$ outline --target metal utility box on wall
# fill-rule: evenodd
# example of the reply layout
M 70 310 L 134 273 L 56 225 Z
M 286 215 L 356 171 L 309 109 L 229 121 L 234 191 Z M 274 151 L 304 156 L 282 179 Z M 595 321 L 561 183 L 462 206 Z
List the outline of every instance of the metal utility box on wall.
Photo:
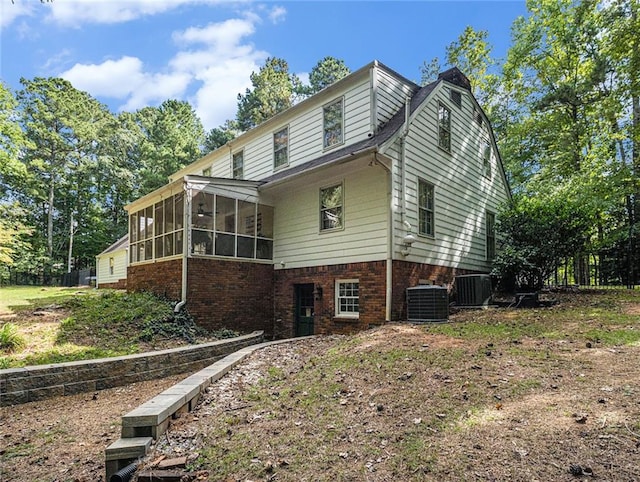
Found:
M 491 276 L 487 274 L 474 274 L 472 275 L 461 275 L 455 277 L 455 282 L 456 302 L 458 306 L 489 306 L 492 294 Z
M 428 322 L 447 321 L 449 312 L 448 292 L 446 287 L 430 285 L 423 285 L 414 287 L 407 288 L 407 320 L 411 322 Z

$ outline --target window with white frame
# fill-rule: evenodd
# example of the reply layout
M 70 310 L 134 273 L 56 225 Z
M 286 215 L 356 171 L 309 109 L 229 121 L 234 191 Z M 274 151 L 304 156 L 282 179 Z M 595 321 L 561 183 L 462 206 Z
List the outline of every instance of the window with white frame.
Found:
M 278 169 L 277 168 L 288 165 L 289 160 L 288 157 L 289 129 L 286 127 L 278 131 L 273 134 L 274 164 L 274 168 Z
M 323 109 L 323 147 L 327 148 L 344 143 L 343 142 L 343 99 L 341 98 L 327 105 Z
M 483 158 L 482 163 L 483 161 L 482 169 L 483 175 L 488 178 L 491 178 L 491 147 L 489 142 L 485 142 L 483 149 Z
M 491 261 L 495 258 L 496 252 L 495 220 L 495 214 L 491 212 L 487 211 L 486 214 L 485 226 L 486 232 L 486 254 L 487 260 Z
M 184 206 L 184 195 L 180 193 L 169 197 L 143 209 L 130 214 L 129 223 L 129 242 L 130 246 L 129 258 L 132 263 L 161 258 L 181 254 L 183 249 L 183 228 Z
M 205 176 L 210 177 L 211 175 L 211 168 L 204 168 L 202 172 L 202 176 Z
M 359 279 L 348 279 L 346 280 L 336 280 L 335 289 L 335 301 L 336 299 L 335 313 L 336 317 L 340 317 L 359 318 Z
M 244 151 L 240 151 L 232 155 L 232 173 L 233 179 L 243 179 L 244 175 Z
M 342 183 L 339 184 L 320 189 L 320 231 L 325 231 L 337 229 L 341 229 L 343 226 L 343 186 Z
M 109 273 L 110 275 L 114 275 L 114 268 L 115 262 L 113 257 L 110 257 L 109 260 Z
M 427 182 L 419 178 L 418 185 L 418 194 L 419 234 L 427 236 L 434 236 L 434 185 Z
M 441 103 L 438 109 L 438 146 L 450 153 L 451 150 L 451 113 L 449 109 Z

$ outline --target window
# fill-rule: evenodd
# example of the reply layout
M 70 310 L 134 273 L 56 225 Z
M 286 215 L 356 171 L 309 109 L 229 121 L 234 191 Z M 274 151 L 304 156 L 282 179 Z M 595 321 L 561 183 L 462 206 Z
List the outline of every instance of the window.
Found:
M 419 222 L 419 234 L 429 236 L 434 236 L 434 187 L 433 185 L 422 180 L 419 180 L 418 185 L 418 200 Z
M 485 141 L 483 152 L 483 163 L 482 170 L 485 177 L 491 178 L 491 147 L 489 143 Z
M 486 218 L 485 222 L 486 226 L 486 254 L 487 260 L 492 260 L 495 258 L 496 252 L 495 223 L 495 214 L 487 211 L 486 214 Z
M 202 172 L 202 176 L 210 177 L 211 175 L 211 168 L 205 168 Z
M 273 134 L 274 150 L 274 168 L 276 169 L 282 166 L 288 165 L 288 143 L 289 137 L 288 126 Z
M 109 259 L 109 274 L 112 275 L 114 274 L 114 259 L 115 258 L 111 257 Z
M 343 143 L 343 102 L 341 98 L 323 108 L 323 144 L 324 148 L 328 148 Z
M 460 108 L 462 107 L 462 96 L 461 92 L 455 90 L 451 90 L 450 93 L 450 98 L 452 102 Z
M 438 143 L 441 148 L 449 152 L 450 152 L 451 148 L 451 117 L 450 110 L 446 107 L 440 103 L 439 107 L 438 120 Z
M 272 259 L 273 251 L 273 208 L 247 201 L 232 198 L 220 195 L 201 192 L 193 198 L 192 209 L 191 252 L 196 255 L 213 256 L 220 256 L 253 259 Z
M 243 157 L 243 150 L 234 154 L 232 160 L 232 175 L 233 179 L 243 179 L 244 175 L 243 166 L 244 166 Z
M 183 200 L 183 194 L 177 194 L 146 208 L 130 214 L 129 236 L 130 242 L 129 258 L 132 263 L 182 254 L 183 247 L 183 217 L 184 213 Z
M 320 230 L 324 231 L 328 230 L 339 229 L 343 227 L 343 193 L 342 184 L 340 184 L 329 187 L 320 190 Z
M 355 279 L 351 280 L 337 280 L 335 285 L 336 295 L 335 293 L 336 304 L 335 311 L 336 317 L 340 317 L 359 318 L 359 280 Z

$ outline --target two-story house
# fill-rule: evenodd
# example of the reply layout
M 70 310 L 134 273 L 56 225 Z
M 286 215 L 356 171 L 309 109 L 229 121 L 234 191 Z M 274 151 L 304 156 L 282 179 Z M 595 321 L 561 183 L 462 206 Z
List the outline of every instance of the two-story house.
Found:
M 286 110 L 174 174 L 167 185 L 130 204 L 128 290 L 150 290 L 185 303 L 199 324 L 210 328 L 261 329 L 276 337 L 351 331 L 406 317 L 406 288 L 422 283 L 450 284 L 455 274 L 488 273 L 496 248 L 494 223 L 497 208 L 511 196 L 489 121 L 471 93 L 468 80 L 456 67 L 441 74 L 438 80 L 422 88 L 375 60 L 311 97 Z

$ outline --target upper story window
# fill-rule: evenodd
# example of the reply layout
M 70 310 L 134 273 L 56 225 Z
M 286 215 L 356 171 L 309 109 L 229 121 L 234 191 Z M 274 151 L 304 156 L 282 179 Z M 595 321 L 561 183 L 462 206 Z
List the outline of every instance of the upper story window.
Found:
M 418 185 L 418 200 L 419 234 L 429 236 L 434 236 L 434 186 L 426 181 L 419 180 Z
M 452 90 L 450 90 L 450 98 L 453 103 L 458 107 L 461 108 L 462 106 L 462 95 L 460 91 Z
M 274 168 L 279 168 L 279 167 L 288 165 L 288 154 L 289 134 L 289 130 L 287 126 L 279 131 L 273 134 L 274 164 Z
M 114 266 L 115 264 L 114 259 L 115 258 L 111 257 L 109 259 L 109 274 L 112 275 L 114 274 Z
M 244 151 L 240 151 L 232 155 L 232 174 L 234 179 L 243 179 L 244 175 Z
M 210 177 L 212 172 L 211 168 L 205 168 L 202 172 L 202 176 L 205 176 Z
M 438 146 L 450 153 L 451 150 L 451 115 L 450 111 L 447 107 L 440 103 L 438 111 Z
M 338 184 L 320 190 L 320 230 L 324 231 L 343 228 L 343 184 Z
M 327 105 L 323 109 L 323 147 L 328 148 L 343 143 L 343 101 L 341 98 Z
M 485 141 L 483 150 L 482 169 L 483 175 L 488 178 L 491 178 L 491 147 L 489 143 Z
M 487 211 L 485 215 L 486 241 L 486 256 L 489 261 L 494 259 L 496 254 L 496 248 L 495 225 L 495 214 L 491 212 Z

